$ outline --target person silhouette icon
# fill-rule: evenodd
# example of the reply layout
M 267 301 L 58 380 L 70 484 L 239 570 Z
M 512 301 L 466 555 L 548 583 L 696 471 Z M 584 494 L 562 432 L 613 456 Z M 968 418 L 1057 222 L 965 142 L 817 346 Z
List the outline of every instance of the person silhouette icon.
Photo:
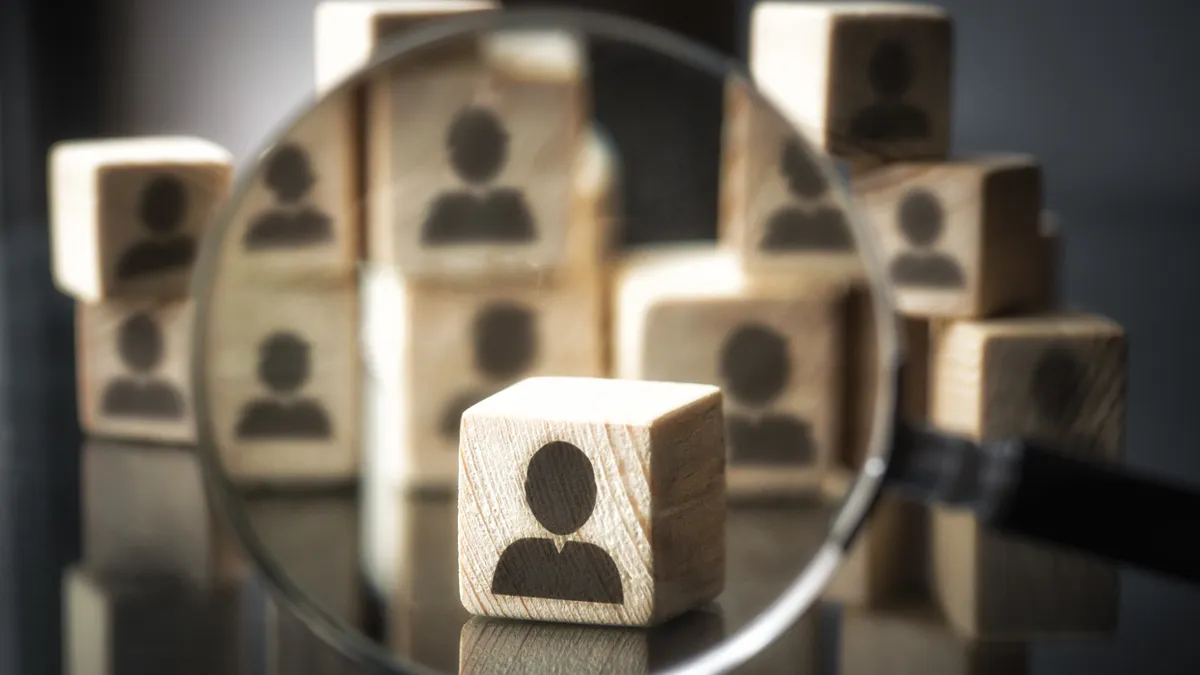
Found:
M 507 161 L 509 137 L 495 113 L 485 107 L 471 106 L 459 112 L 452 123 L 448 135 L 448 151 L 451 165 L 458 177 L 475 188 L 443 194 L 436 199 L 422 227 L 421 242 L 427 245 L 470 244 L 518 244 L 532 242 L 536 237 L 533 217 L 522 192 L 512 188 L 492 188 L 486 187 L 499 173 Z
M 911 90 L 916 74 L 916 67 L 909 48 L 899 41 L 887 40 L 878 44 L 869 59 L 867 76 L 876 101 L 853 117 L 850 124 L 850 135 L 857 141 L 879 142 L 927 139 L 931 133 L 931 126 L 927 114 L 919 108 L 903 101 L 903 97 Z
M 733 402 L 750 407 L 764 407 L 773 402 L 785 389 L 792 375 L 787 339 L 772 328 L 758 323 L 747 323 L 736 328 L 725 341 L 719 356 L 719 369 L 725 390 Z M 815 461 L 816 454 L 809 423 L 790 415 L 768 413 L 754 416 L 726 409 L 726 430 L 731 462 L 743 465 L 808 465 Z
M 827 206 L 805 209 L 794 203 L 777 210 L 768 217 L 760 247 L 764 251 L 844 252 L 854 250 L 849 228 L 841 211 Z M 826 179 L 796 138 L 789 138 L 784 144 L 780 154 L 780 173 L 787 183 L 790 195 L 799 200 L 818 200 L 829 190 Z
M 143 189 L 139 199 L 138 217 L 143 226 L 150 232 L 152 239 L 139 242 L 123 254 L 118 261 L 116 275 L 118 279 L 124 280 L 187 268 L 194 260 L 196 248 L 194 239 L 190 235 L 174 233 L 183 223 L 187 210 L 187 196 L 183 181 L 171 174 L 160 174 L 151 179 Z
M 260 399 L 245 405 L 235 431 L 235 437 L 246 440 L 272 440 L 283 439 L 322 440 L 329 439 L 332 434 L 331 424 L 322 406 L 311 398 L 295 398 L 288 400 Z M 277 397 L 293 396 L 309 379 L 310 346 L 296 335 L 286 332 L 278 332 L 269 336 L 260 346 L 258 377 Z
M 162 334 L 157 324 L 148 314 L 138 313 L 127 318 L 121 325 L 118 332 L 118 353 L 122 362 L 136 377 L 121 377 L 109 383 L 102 394 L 101 409 L 105 415 L 122 418 L 135 418 L 164 421 L 181 419 L 183 415 L 183 401 L 181 393 L 168 383 L 153 378 L 152 374 L 161 362 L 163 351 Z
M 597 545 L 569 540 L 561 543 L 549 538 L 522 538 L 509 545 L 500 556 L 492 581 L 492 594 L 501 595 L 613 604 L 624 603 L 622 580 L 615 562 L 609 553 Z M 595 506 L 597 491 L 593 467 L 585 453 L 575 445 L 562 441 L 553 441 L 541 447 L 529 461 L 525 483 L 526 504 L 541 526 L 553 534 L 562 537 L 578 531 L 590 518 Z
M 511 381 L 530 368 L 537 351 L 537 338 L 534 312 L 525 306 L 510 301 L 498 301 L 487 304 L 476 314 L 472 327 L 472 338 L 475 369 L 495 384 Z M 471 391 L 459 394 L 445 406 L 439 426 L 440 434 L 447 439 L 458 439 L 462 413 L 500 388 L 498 386 L 489 391 Z
M 307 151 L 294 143 L 286 143 L 275 149 L 268 160 L 264 178 L 278 205 L 258 215 L 250 224 L 243 238 L 243 246 L 250 251 L 303 248 L 333 240 L 332 220 L 328 215 L 310 206 L 301 204 L 316 183 Z
M 894 282 L 901 286 L 940 289 L 959 289 L 965 285 L 964 275 L 959 265 L 950 257 L 932 250 L 944 227 L 944 214 L 939 200 L 927 190 L 918 188 L 907 192 L 898 209 L 898 225 L 903 238 L 915 249 L 901 253 L 891 263 L 891 275 Z

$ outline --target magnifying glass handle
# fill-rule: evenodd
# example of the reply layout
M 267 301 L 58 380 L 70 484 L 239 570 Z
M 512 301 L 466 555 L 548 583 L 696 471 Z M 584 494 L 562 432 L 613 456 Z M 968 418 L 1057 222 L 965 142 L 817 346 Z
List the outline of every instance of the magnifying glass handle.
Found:
M 1073 548 L 1200 584 L 1200 547 L 1188 544 L 1185 534 L 1194 530 L 1200 515 L 1200 492 L 1119 467 L 1083 461 L 1023 439 L 980 444 L 929 430 L 907 427 L 898 431 L 896 448 L 886 476 L 888 486 L 916 499 L 973 509 L 982 523 L 996 530 Z

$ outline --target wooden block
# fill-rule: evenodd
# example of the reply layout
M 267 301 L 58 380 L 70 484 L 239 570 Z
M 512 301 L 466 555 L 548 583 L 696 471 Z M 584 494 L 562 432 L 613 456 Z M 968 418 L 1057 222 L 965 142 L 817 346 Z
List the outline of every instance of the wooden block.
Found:
M 240 546 L 219 515 L 210 508 L 200 461 L 194 449 L 88 441 L 82 451 L 82 491 L 83 554 L 88 567 L 98 573 L 171 577 L 199 587 L 225 587 L 240 581 L 246 572 Z
M 529 378 L 472 407 L 463 417 L 460 449 L 458 550 L 461 601 L 475 615 L 579 623 L 642 626 L 660 624 L 716 597 L 724 587 L 724 449 L 720 391 L 711 386 L 582 378 Z
M 77 305 L 77 342 L 79 409 L 82 428 L 89 434 L 161 442 L 195 443 L 195 417 L 189 368 L 193 307 L 191 300 L 149 300 L 111 300 L 98 303 Z
M 719 235 L 722 242 L 738 254 L 745 268 L 752 272 L 829 270 L 833 272 L 861 270 L 862 264 L 845 195 L 834 186 L 835 175 L 818 163 L 816 151 L 803 139 L 793 124 L 776 109 L 751 92 L 742 80 L 730 80 L 726 85 L 721 178 Z
M 1123 452 L 1126 345 L 1121 327 L 1107 319 L 1087 315 L 1055 314 L 1032 317 L 955 323 L 941 329 L 933 353 L 931 422 L 940 429 L 986 441 L 1023 436 L 1095 461 L 1120 461 Z M 1099 633 L 1115 630 L 1118 614 L 1118 573 L 1114 565 L 982 530 L 970 513 L 939 509 L 934 512 L 931 534 L 934 590 L 951 622 L 966 635 L 1012 638 L 1054 634 Z
M 64 672 L 68 675 L 209 675 L 213 673 L 241 673 L 237 595 L 233 592 L 201 593 L 177 582 L 154 577 L 99 574 L 83 568 L 71 568 L 66 571 L 63 581 L 64 611 Z
M 597 675 L 615 673 L 634 675 L 656 673 L 682 662 L 719 643 L 724 632 L 721 616 L 716 609 L 708 611 L 693 611 L 667 623 L 648 630 L 616 627 L 554 624 L 474 617 L 462 627 L 459 675 Z
M 358 476 L 359 388 L 360 380 L 357 329 L 357 296 L 355 287 L 295 286 L 285 290 L 258 288 L 222 281 L 215 290 L 207 330 L 208 365 L 205 374 L 214 435 L 226 470 L 240 483 L 282 485 L 350 483 Z
M 161 137 L 59 142 L 50 151 L 50 203 L 55 282 L 62 291 L 88 303 L 116 297 L 176 298 L 186 296 L 198 243 L 217 207 L 226 197 L 233 175 L 232 156 L 225 150 L 200 138 Z
M 756 5 L 751 17 L 750 68 L 756 82 L 823 152 L 850 160 L 887 161 L 941 158 L 948 152 L 950 138 L 953 42 L 953 22 L 944 10 L 930 5 L 871 3 L 806 3 L 766 2 Z
M 219 263 L 219 274 L 236 277 L 246 283 L 280 285 L 317 280 L 345 283 L 354 278 L 361 246 L 362 204 L 357 193 L 359 182 L 355 140 L 354 96 L 348 91 L 325 99 L 290 127 L 282 138 L 262 154 L 258 169 L 239 192 Z
M 492 33 L 477 41 L 463 39 L 416 54 L 374 74 L 369 84 L 367 121 L 370 140 L 367 187 L 369 191 L 368 256 L 372 263 L 398 266 L 409 277 L 427 279 L 529 277 L 564 267 L 573 196 L 575 159 L 584 137 L 585 106 L 583 48 L 577 38 L 565 32 L 513 32 Z
M 846 609 L 843 615 L 840 650 L 840 673 L 847 675 L 908 675 L 914 673 L 926 673 L 942 675 L 1022 675 L 1030 671 L 1028 646 L 1018 642 L 983 642 L 958 635 L 933 607 L 914 604 L 890 608 L 886 611 Z
M 1027 273 L 1032 257 L 1039 255 L 1038 229 L 1042 204 L 1041 169 L 1033 158 L 1001 155 L 937 163 L 895 164 L 857 174 L 852 187 L 866 220 L 873 227 L 895 289 L 895 299 L 902 314 L 919 317 L 980 318 L 1003 312 L 1043 310 L 1047 294 L 1043 277 Z
M 858 607 L 878 607 L 897 598 L 924 592 L 928 545 L 928 511 L 920 505 L 904 501 L 888 494 L 884 494 L 825 592 L 825 598 L 830 601 Z
M 841 438 L 842 366 L 846 287 L 837 277 L 820 275 L 771 279 L 745 277 L 734 255 L 712 247 L 690 245 L 652 249 L 629 257 L 615 279 L 614 375 L 620 378 L 713 384 L 723 386 L 729 455 L 728 486 L 730 497 L 790 496 L 815 493 Z
M 367 452 L 372 455 L 373 471 L 391 477 L 392 488 L 453 490 L 458 470 L 459 419 L 466 408 L 525 377 L 542 375 L 603 376 L 604 355 L 602 289 L 598 281 L 584 279 L 564 285 L 503 283 L 472 287 L 457 287 L 402 279 L 394 268 L 369 268 L 363 278 L 363 332 L 366 342 Z
M 367 65 L 379 46 L 390 39 L 427 21 L 496 8 L 497 3 L 486 0 L 339 0 L 318 2 L 314 15 L 315 37 L 315 80 L 318 93 L 328 91 L 359 69 Z

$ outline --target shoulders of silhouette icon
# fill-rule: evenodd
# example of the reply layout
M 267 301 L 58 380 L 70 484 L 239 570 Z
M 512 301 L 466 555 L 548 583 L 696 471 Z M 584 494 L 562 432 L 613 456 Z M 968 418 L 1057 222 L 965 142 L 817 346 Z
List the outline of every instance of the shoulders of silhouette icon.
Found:
M 430 214 L 422 228 L 422 241 L 427 244 L 510 243 L 521 243 L 533 240 L 535 236 L 531 213 L 521 192 L 514 189 L 497 189 L 482 195 L 465 192 L 457 192 L 440 196 L 430 210 Z
M 939 253 L 906 252 L 893 260 L 890 271 L 893 281 L 899 285 L 910 287 L 955 289 L 962 287 L 965 283 L 963 272 L 957 263 L 950 257 Z
M 873 141 L 906 140 L 927 138 L 931 133 L 929 120 L 925 112 L 916 106 L 900 101 L 894 102 L 880 102 L 869 106 L 852 119 L 850 133 L 854 138 Z
M 539 538 L 527 538 L 515 541 L 507 547 L 501 556 L 493 577 L 492 592 L 498 595 L 504 595 L 614 604 L 624 603 L 623 592 L 619 571 L 613 559 L 604 549 L 594 544 L 572 541 L 566 542 L 560 553 L 551 539 Z M 579 570 L 588 570 L 591 574 L 581 575 Z
M 331 219 L 327 215 L 309 206 L 294 212 L 272 210 L 264 213 L 255 218 L 247 229 L 243 242 L 249 250 L 255 250 L 302 247 L 328 241 L 333 237 Z
M 731 461 L 740 464 L 801 465 L 810 464 L 815 461 L 816 454 L 810 424 L 793 416 L 773 413 L 755 417 L 734 413 L 727 414 L 726 421 L 728 441 L 730 448 Z
M 152 419 L 177 419 L 183 415 L 183 403 L 181 393 L 167 383 L 157 381 L 141 382 L 126 378 L 121 378 L 110 383 L 104 390 L 101 408 L 105 414 L 114 416 L 137 417 Z
M 303 400 L 288 402 L 262 400 L 253 402 L 244 409 L 235 431 L 236 437 L 243 438 L 268 439 L 273 438 L 313 439 L 328 439 L 332 433 L 330 422 L 323 408 L 313 400 Z
M 761 245 L 761 249 L 773 251 L 852 251 L 854 247 L 849 230 L 849 226 L 841 210 L 824 206 L 809 211 L 793 205 L 776 210 L 768 219 Z
M 118 262 L 117 277 L 122 279 L 187 267 L 192 263 L 195 256 L 195 242 L 190 236 L 179 235 L 165 241 L 146 241 L 140 242 L 122 256 Z

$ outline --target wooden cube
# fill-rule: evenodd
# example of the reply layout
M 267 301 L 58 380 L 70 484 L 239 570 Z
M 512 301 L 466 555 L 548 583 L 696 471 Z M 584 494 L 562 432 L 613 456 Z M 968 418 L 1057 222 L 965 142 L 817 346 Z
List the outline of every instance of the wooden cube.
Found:
M 223 279 L 215 289 L 207 325 L 206 401 L 212 416 L 212 430 L 226 470 L 240 483 L 269 485 L 342 484 L 353 482 L 358 475 L 359 407 L 360 368 L 358 350 L 356 289 L 352 286 L 299 285 L 285 289 L 253 288 Z
M 486 0 L 327 0 L 317 4 L 314 17 L 315 35 L 315 76 L 317 92 L 324 92 L 332 88 L 359 69 L 367 65 L 379 46 L 388 40 L 427 21 L 496 8 L 497 3 Z
M 835 272 L 863 267 L 845 196 L 833 187 L 833 171 L 821 165 L 818 153 L 778 110 L 752 93 L 742 80 L 730 80 L 726 86 L 722 150 L 719 236 L 722 242 L 738 254 L 745 268 L 752 272 L 829 270 Z
M 1121 327 L 1105 318 L 1084 315 L 1058 314 L 1029 317 L 953 323 L 940 331 L 933 352 L 930 422 L 942 430 L 986 441 L 1021 436 L 1096 461 L 1120 461 L 1123 451 L 1126 368 L 1126 344 Z M 1119 593 L 1117 568 L 1112 564 L 983 530 L 970 513 L 936 508 L 931 529 L 934 591 L 952 624 L 966 635 L 1014 638 L 1055 634 L 1102 633 L 1116 629 Z
M 899 598 L 923 592 L 926 587 L 925 581 L 928 545 L 928 511 L 920 505 L 885 494 L 875 508 L 870 519 L 861 531 L 825 592 L 825 598 L 831 601 L 857 607 L 878 607 Z
M 629 257 L 615 280 L 614 341 L 616 378 L 701 383 L 723 386 L 729 455 L 728 486 L 730 497 L 796 496 L 816 493 L 823 473 L 830 465 L 841 438 L 843 337 L 846 318 L 846 286 L 835 276 L 813 275 L 782 278 L 746 277 L 731 253 L 705 246 L 688 245 L 649 250 Z
M 575 160 L 584 136 L 586 116 L 582 44 L 567 32 L 513 32 L 491 33 L 477 40 L 460 39 L 413 54 L 374 74 L 369 83 L 368 102 L 368 257 L 373 263 L 398 266 L 409 277 L 427 279 L 491 279 L 499 277 L 528 277 L 564 266 L 573 196 Z
M 894 288 L 900 313 L 915 317 L 978 318 L 1004 312 L 1044 310 L 1048 295 L 1044 275 L 1029 273 L 1029 268 L 1042 254 L 1043 247 L 1038 234 L 1042 202 L 1041 170 L 1034 159 L 1020 156 L 995 156 L 938 163 L 907 163 L 861 172 L 853 179 L 853 191 L 867 221 L 874 230 Z
M 454 490 L 458 468 L 459 423 L 462 413 L 472 405 L 526 377 L 542 375 L 603 376 L 604 346 L 602 287 L 597 280 L 582 279 L 562 284 L 495 283 L 488 286 L 454 286 L 402 279 L 394 268 L 369 268 L 363 280 L 363 332 L 366 342 L 366 443 L 376 477 L 388 476 L 393 489 Z
M 766 2 L 756 5 L 751 18 L 750 65 L 755 80 L 824 152 L 852 160 L 897 160 L 941 158 L 947 154 L 950 140 L 953 25 L 945 10 L 929 5 L 870 3 L 806 3 Z
M 461 601 L 475 615 L 579 623 L 643 626 L 660 624 L 716 597 L 724 587 L 724 449 L 720 391 L 704 385 L 580 378 L 529 378 L 472 407 L 463 416 L 460 448 L 458 541 Z
M 101 436 L 163 442 L 195 443 L 195 416 L 189 368 L 193 307 L 191 300 L 149 300 L 111 300 L 98 303 L 77 305 L 77 346 L 79 411 L 83 431 Z
M 240 581 L 246 572 L 240 546 L 219 515 L 210 508 L 200 461 L 194 449 L 89 441 L 82 450 L 82 520 L 84 558 L 89 568 L 101 574 L 124 574 L 175 578 L 198 587 L 225 587 Z
M 225 199 L 233 176 L 232 155 L 208 141 L 185 137 L 146 137 L 138 138 L 60 142 L 50 151 L 50 213 L 55 281 L 61 290 L 87 303 L 115 297 L 138 298 L 174 298 L 186 296 L 199 241 L 220 203 Z
M 1008 641 L 980 641 L 958 635 L 934 607 L 912 603 L 881 610 L 846 609 L 842 620 L 839 673 L 846 675 L 907 675 L 918 673 L 945 675 L 1021 675 L 1030 671 L 1028 646 L 1024 643 Z

